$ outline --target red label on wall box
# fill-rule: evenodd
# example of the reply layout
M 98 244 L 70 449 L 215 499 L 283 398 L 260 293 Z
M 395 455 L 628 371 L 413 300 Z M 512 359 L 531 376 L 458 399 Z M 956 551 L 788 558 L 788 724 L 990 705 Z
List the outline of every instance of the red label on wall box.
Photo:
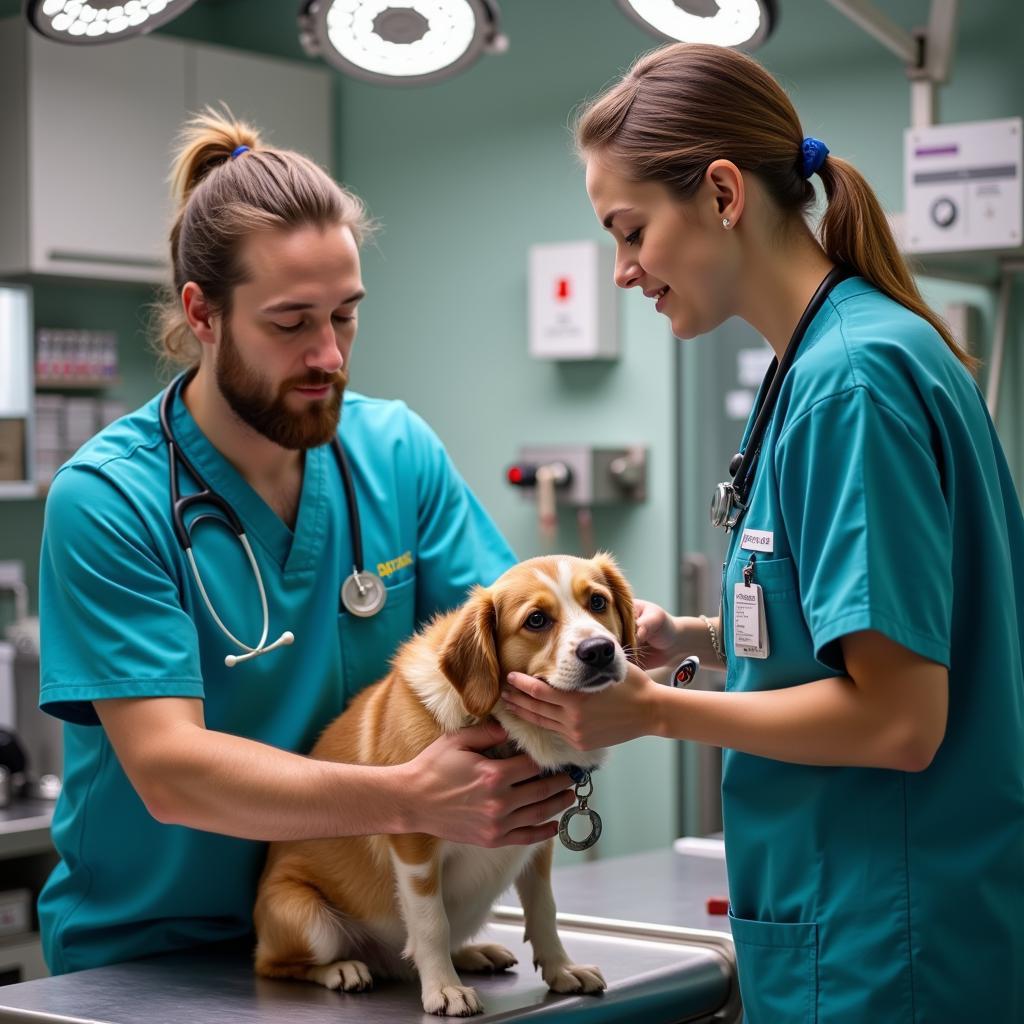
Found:
M 556 292 L 555 296 L 557 300 L 564 301 L 570 299 L 570 279 L 566 277 L 557 278 L 556 287 Z

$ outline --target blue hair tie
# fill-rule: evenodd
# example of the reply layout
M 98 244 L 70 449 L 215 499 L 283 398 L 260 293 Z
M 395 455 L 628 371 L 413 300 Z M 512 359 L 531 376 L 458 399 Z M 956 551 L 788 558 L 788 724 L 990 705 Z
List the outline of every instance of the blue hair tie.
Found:
M 808 137 L 803 140 L 801 148 L 801 174 L 804 179 L 808 179 L 819 171 L 829 153 L 829 148 L 820 140 L 812 137 Z
M 244 153 L 250 151 L 250 147 L 246 145 L 239 145 L 231 154 L 230 158 L 233 160 L 235 159 Z

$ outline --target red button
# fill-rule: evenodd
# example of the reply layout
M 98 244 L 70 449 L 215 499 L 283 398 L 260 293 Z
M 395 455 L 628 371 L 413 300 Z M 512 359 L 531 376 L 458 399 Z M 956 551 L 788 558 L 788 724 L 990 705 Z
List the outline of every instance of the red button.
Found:
M 709 897 L 706 903 L 706 910 L 708 915 L 727 915 L 729 910 L 729 902 L 728 898 L 718 897 Z

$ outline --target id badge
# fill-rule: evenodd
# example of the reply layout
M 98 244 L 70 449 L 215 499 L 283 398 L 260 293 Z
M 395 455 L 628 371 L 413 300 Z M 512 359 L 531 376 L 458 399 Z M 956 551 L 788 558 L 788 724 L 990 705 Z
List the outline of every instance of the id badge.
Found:
M 758 584 L 742 582 L 737 582 L 734 586 L 733 611 L 733 648 L 736 656 L 763 659 L 769 656 L 769 643 L 766 621 L 762 588 Z

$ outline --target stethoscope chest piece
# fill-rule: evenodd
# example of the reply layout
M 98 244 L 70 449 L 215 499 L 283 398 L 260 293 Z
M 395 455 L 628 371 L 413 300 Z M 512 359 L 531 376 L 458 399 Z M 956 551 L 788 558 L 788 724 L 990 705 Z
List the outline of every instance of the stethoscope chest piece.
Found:
M 384 606 L 387 596 L 386 588 L 378 576 L 370 572 L 355 570 L 346 578 L 341 588 L 341 601 L 346 610 L 353 615 L 364 618 L 373 616 Z
M 740 501 L 736 486 L 730 482 L 722 482 L 717 485 L 712 497 L 710 511 L 711 524 L 716 528 L 734 529 L 746 507 Z

